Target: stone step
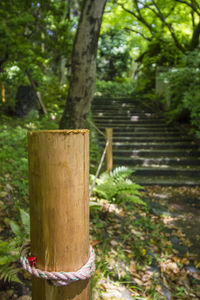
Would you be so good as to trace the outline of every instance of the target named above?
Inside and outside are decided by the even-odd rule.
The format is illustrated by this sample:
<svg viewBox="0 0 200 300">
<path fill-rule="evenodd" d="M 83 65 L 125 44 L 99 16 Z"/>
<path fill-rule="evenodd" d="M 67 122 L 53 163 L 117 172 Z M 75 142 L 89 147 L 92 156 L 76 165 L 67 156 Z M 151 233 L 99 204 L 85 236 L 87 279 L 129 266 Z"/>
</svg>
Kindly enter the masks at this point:
<svg viewBox="0 0 200 300">
<path fill-rule="evenodd" d="M 103 119 L 107 120 L 112 118 L 113 120 L 117 119 L 118 120 L 123 120 L 123 119 L 127 120 L 127 114 L 128 116 L 128 118 L 148 118 L 152 119 L 153 118 L 157 119 L 162 118 L 156 114 L 150 113 L 138 113 L 130 114 L 125 113 L 118 115 L 109 113 L 109 114 L 105 112 L 101 113 L 93 114 L 94 121 L 95 120 L 99 119 L 99 120 Z"/>
<path fill-rule="evenodd" d="M 165 125 L 167 124 L 153 123 L 152 122 L 146 123 L 140 123 L 142 124 L 134 123 L 134 124 L 130 122 L 129 124 L 120 124 L 122 125 L 116 124 L 112 124 L 112 128 L 114 128 L 116 130 L 131 130 L 135 128 L 147 128 L 145 129 L 151 131 L 151 129 L 158 129 L 156 130 L 162 129 L 173 128 L 170 126 Z M 102 128 L 106 129 L 105 128 L 109 127 L 109 124 L 105 123 L 106 124 L 95 124 L 99 129 Z"/>
<path fill-rule="evenodd" d="M 158 118 L 162 116 L 157 115 L 157 116 L 153 114 L 148 113 L 148 115 L 144 112 L 138 112 L 124 111 L 119 112 L 114 110 L 108 112 L 108 111 L 103 110 L 101 111 L 93 112 L 93 119 L 100 118 L 104 117 L 102 118 L 108 119 L 117 118 L 117 119 L 130 117 L 134 116 L 148 118 Z"/>
<path fill-rule="evenodd" d="M 120 157 L 114 156 L 114 164 L 118 164 L 132 166 L 139 167 L 137 166 L 153 168 L 155 167 L 166 168 L 170 166 L 177 167 L 189 167 L 200 166 L 200 159 L 196 158 L 192 158 L 178 157 L 174 158 L 174 157 L 150 158 L 126 157 Z"/>
<path fill-rule="evenodd" d="M 113 129 L 113 133 L 117 132 L 118 133 L 123 133 L 128 136 L 133 133 L 140 133 L 138 132 L 144 133 L 142 132 L 147 133 L 147 132 L 149 133 L 147 126 L 146 127 L 142 127 L 138 126 L 136 127 L 132 127 L 131 130 L 128 128 L 120 128 L 122 127 L 117 128 L 117 127 Z M 157 127 L 151 127 L 151 128 L 150 132 L 154 133 L 180 133 L 180 130 L 173 127 L 167 127 L 167 129 L 166 126 L 162 127 L 155 126 Z M 101 131 L 105 132 L 105 127 L 98 127 Z"/>
<path fill-rule="evenodd" d="M 185 149 L 194 150 L 200 150 L 200 149 L 199 145 L 198 145 L 194 143 L 194 144 L 182 142 L 174 142 L 173 144 L 169 143 L 164 143 L 156 142 L 158 143 L 152 142 L 145 142 L 147 141 L 143 142 L 126 143 L 120 142 L 113 142 L 113 149 L 129 149 L 133 150 L 138 149 L 142 151 L 146 149 L 153 150 L 155 150 L 154 149 L 159 151 L 161 149 L 167 150 L 168 149 L 181 150 Z M 99 144 L 103 147 L 101 148 L 105 147 L 105 141 L 103 141 Z"/>
<path fill-rule="evenodd" d="M 158 167 L 138 167 L 133 170 L 135 170 L 134 174 L 136 175 L 149 176 L 164 176 L 168 177 L 173 176 L 195 176 L 195 177 L 200 179 L 200 168 L 183 168 L 179 167 L 174 168 L 170 167 L 165 167 L 161 168 L 159 165 Z M 118 165 L 117 161 L 114 165 Z"/>
<path fill-rule="evenodd" d="M 128 136 L 129 137 L 174 137 L 179 138 L 181 137 L 180 132 L 174 132 L 170 133 L 166 132 L 134 132 L 127 134 L 128 133 L 124 132 L 120 132 L 114 131 L 113 133 L 113 137 L 117 139 L 119 137 L 127 137 L 128 134 Z M 181 136 L 184 138 L 187 136 Z M 188 138 L 190 138 L 189 135 Z"/>
<path fill-rule="evenodd" d="M 183 150 L 178 149 L 174 149 L 162 150 L 163 149 L 158 150 L 140 149 L 136 150 L 132 149 L 127 150 L 121 149 L 114 149 L 113 151 L 113 155 L 116 156 L 128 157 L 137 158 L 141 157 L 145 158 L 168 157 L 185 157 L 183 158 L 191 157 L 195 157 L 200 159 L 200 151 L 194 150 L 190 149 L 181 149 Z"/>
<path fill-rule="evenodd" d="M 182 186 L 193 186 L 200 185 L 200 144 L 196 143 L 190 135 L 185 133 L 177 126 L 167 125 L 164 118 L 154 112 L 149 108 L 142 107 L 142 102 L 135 99 L 127 98 L 123 98 L 109 99 L 108 97 L 100 98 L 96 97 L 92 104 L 93 117 L 96 125 L 101 131 L 105 132 L 105 127 L 113 127 L 113 146 L 114 166 L 123 165 L 131 166 L 136 170 L 132 176 L 134 181 L 142 185 Z M 100 147 L 105 148 L 105 137 L 99 136 Z"/>
<path fill-rule="evenodd" d="M 104 109 L 104 111 L 111 108 L 117 109 L 122 108 L 128 109 L 130 108 L 134 108 L 138 110 L 139 111 L 144 111 L 145 109 L 140 106 L 136 105 L 138 104 L 132 103 L 126 103 L 120 102 L 122 103 L 113 103 L 113 104 L 111 103 L 103 105 L 105 104 L 99 104 L 95 103 L 95 104 L 93 103 L 91 107 L 92 107 L 92 110 L 99 109 Z M 151 109 L 148 110 L 151 112 Z"/>
<path fill-rule="evenodd" d="M 113 100 L 111 101 L 107 101 L 101 102 L 93 101 L 92 104 L 92 108 L 95 107 L 100 107 L 98 106 L 105 107 L 116 106 L 114 107 L 122 106 L 126 107 L 127 106 L 133 106 L 142 107 L 137 105 L 139 104 L 133 101 L 121 101 Z"/>
<path fill-rule="evenodd" d="M 135 175 L 133 173 L 132 178 L 132 180 L 138 184 L 139 184 L 142 186 L 157 186 L 155 185 L 162 186 L 172 186 L 176 187 L 185 186 L 191 187 L 200 185 L 200 178 L 197 178 L 189 176 L 170 176 L 172 177 L 158 176 L 150 177 Z"/>
<path fill-rule="evenodd" d="M 112 113 L 113 115 L 113 112 L 120 113 L 121 111 L 127 113 L 148 113 L 143 109 L 139 109 L 133 106 L 129 107 L 130 108 L 121 106 L 120 107 L 116 107 L 112 106 L 105 108 L 106 107 L 102 107 L 98 106 L 100 107 L 93 107 L 92 110 L 94 113 L 101 113 L 99 112 L 103 113 L 107 112 L 108 113 Z M 151 111 L 148 112 L 151 113 Z"/>
<path fill-rule="evenodd" d="M 101 119 L 97 119 L 95 122 L 95 123 L 98 127 L 98 124 L 106 124 L 107 128 L 108 126 L 112 126 L 112 124 L 117 125 L 123 125 L 128 124 L 126 125 L 132 124 L 134 124 L 133 125 L 137 123 L 141 124 L 166 124 L 164 119 L 158 118 L 160 119 L 152 118 L 153 119 L 147 118 L 131 119 L 127 117 L 126 119 L 118 119 L 120 120 L 112 119 L 107 119 L 109 120 Z"/>
<path fill-rule="evenodd" d="M 139 117 L 131 116 L 126 116 L 122 118 L 123 117 L 118 118 L 118 116 L 115 116 L 111 118 L 100 117 L 94 118 L 94 122 L 97 123 L 114 123 L 118 123 L 119 121 L 120 125 L 122 123 L 127 123 L 131 122 L 135 123 L 144 121 L 146 124 L 147 121 L 152 122 L 152 121 L 156 121 L 156 123 L 160 122 L 166 124 L 165 120 L 164 118 L 160 118 L 150 117 L 147 118 L 143 116 Z"/>
<path fill-rule="evenodd" d="M 115 100 L 109 101 L 100 102 L 96 101 L 92 101 L 92 107 L 99 106 L 106 107 L 111 106 L 115 106 L 115 107 L 123 105 L 126 106 L 126 105 L 130 106 L 133 105 L 139 107 L 141 107 L 141 105 L 138 105 L 138 103 L 134 101 L 118 101 L 114 99 Z"/>
<path fill-rule="evenodd" d="M 114 135 L 113 140 L 114 143 L 120 142 L 127 143 L 125 142 L 132 143 L 130 142 L 136 143 L 155 142 L 172 143 L 174 142 L 175 144 L 177 141 L 182 142 L 192 142 L 192 139 L 189 137 L 178 137 L 180 138 L 174 137 L 164 137 L 166 136 L 158 137 L 160 136 L 154 137 L 156 136 L 148 137 L 115 137 Z M 102 141 L 103 141 L 106 139 L 102 136 L 100 136 L 99 140 Z"/>
<path fill-rule="evenodd" d="M 133 104 L 138 105 L 139 101 L 134 99 L 135 98 L 112 98 L 114 99 L 106 98 L 101 98 L 100 100 L 100 96 L 99 98 L 94 98 L 92 102 L 92 104 L 104 104 L 102 105 L 112 103 L 112 104 L 119 103 L 129 103 Z"/>
<path fill-rule="evenodd" d="M 161 124 L 166 125 L 165 119 L 163 118 L 141 118 L 131 119 L 128 117 L 124 120 L 118 119 L 120 120 L 110 119 L 107 120 L 103 119 L 99 119 L 99 118 L 95 120 L 95 124 L 105 124 L 106 126 L 111 123 L 113 123 L 117 125 L 125 124 L 129 123 L 133 124 L 137 123 L 148 124 Z"/>
</svg>

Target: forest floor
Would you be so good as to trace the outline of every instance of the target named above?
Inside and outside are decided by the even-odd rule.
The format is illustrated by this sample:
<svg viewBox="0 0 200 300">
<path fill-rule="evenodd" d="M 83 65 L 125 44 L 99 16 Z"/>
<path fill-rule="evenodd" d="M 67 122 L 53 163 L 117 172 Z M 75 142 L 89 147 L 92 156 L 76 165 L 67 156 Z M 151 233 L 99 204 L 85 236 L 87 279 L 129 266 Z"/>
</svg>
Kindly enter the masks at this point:
<svg viewBox="0 0 200 300">
<path fill-rule="evenodd" d="M 145 205 L 138 205 L 123 201 L 117 205 L 106 200 L 94 198 L 100 206 L 91 207 L 91 241 L 96 253 L 96 272 L 91 281 L 94 300 L 127 300 L 131 299 L 158 300 L 181 300 L 200 299 L 200 253 L 199 249 L 200 233 L 200 187 L 187 188 L 183 187 L 177 188 L 155 186 L 146 188 L 140 193 Z M 50 120 L 43 120 L 43 123 L 37 122 L 18 123 L 11 120 L 9 125 L 4 124 L 0 125 L 0 160 L 2 164 L 0 171 L 0 244 L 0 300 L 30 300 L 31 284 L 30 276 L 23 272 L 18 262 L 19 254 L 7 247 L 7 240 L 9 246 L 13 244 L 15 235 L 10 227 L 10 221 L 20 222 L 19 207 L 28 212 L 28 196 L 27 145 L 26 141 L 27 129 L 43 129 L 43 125 L 50 127 Z M 11 264 L 11 271 L 16 271 L 18 276 L 22 283 L 9 283 L 4 280 L 3 271 L 4 266 L 9 260 Z M 21 232 L 24 238 L 23 227 L 20 223 Z M 55 128 L 56 124 L 52 123 L 51 128 Z M 15 255 L 12 260 L 11 255 Z"/>
<path fill-rule="evenodd" d="M 123 210 L 113 206 L 109 209 L 109 205 L 105 206 L 105 216 L 100 219 L 106 220 L 103 222 L 104 230 L 104 236 L 98 239 L 94 243 L 104 243 L 97 250 L 97 259 L 102 256 L 101 251 L 107 252 L 104 258 L 104 264 L 107 264 L 108 269 L 104 276 L 99 274 L 98 288 L 95 293 L 96 295 L 95 299 L 165 299 L 169 300 L 192 299 L 200 299 L 200 253 L 199 249 L 200 231 L 200 190 L 198 187 L 194 188 L 187 188 L 183 187 L 177 188 L 154 186 L 156 187 L 146 187 L 142 193 L 142 197 L 148 205 L 148 210 L 138 208 L 131 211 L 130 208 Z"/>
<path fill-rule="evenodd" d="M 200 237 L 199 233 L 200 223 L 200 192 L 199 188 L 171 188 L 155 186 L 156 187 L 146 187 L 142 193 L 142 197 L 149 207 L 133 207 L 130 204 L 121 206 L 111 204 L 105 200 L 93 199 L 101 204 L 102 210 L 97 209 L 91 210 L 91 242 L 95 250 L 97 257 L 97 269 L 95 277 L 92 279 L 93 293 L 93 299 L 99 300 L 102 299 L 119 299 L 123 300 L 136 299 L 153 299 L 157 300 L 162 299 L 188 299 L 200 299 L 200 260 L 199 243 Z M 5 300 L 12 299 L 30 300 L 30 276 L 21 272 L 20 276 L 23 281 L 23 285 L 14 284 L 1 284 L 0 299 Z M 1 224 L 7 212 L 1 208 Z M 7 195 L 2 195 L 1 200 L 8 201 Z"/>
</svg>

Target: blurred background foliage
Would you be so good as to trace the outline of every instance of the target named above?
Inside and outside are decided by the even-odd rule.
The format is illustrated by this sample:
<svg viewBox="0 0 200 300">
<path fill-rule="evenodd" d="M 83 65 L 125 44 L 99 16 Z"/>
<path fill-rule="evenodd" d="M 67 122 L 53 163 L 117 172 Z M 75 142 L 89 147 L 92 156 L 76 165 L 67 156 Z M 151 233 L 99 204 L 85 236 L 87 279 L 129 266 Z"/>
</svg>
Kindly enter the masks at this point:
<svg viewBox="0 0 200 300">
<path fill-rule="evenodd" d="M 97 58 L 96 95 L 118 96 L 145 95 L 149 105 L 157 103 L 157 107 L 167 111 L 166 117 L 170 120 L 186 120 L 190 125 L 192 130 L 199 135 L 199 89 L 198 85 L 199 75 L 199 63 L 200 7 L 197 1 L 165 0 L 108 0 L 105 8 L 99 41 Z M 28 2 L 24 0 L 13 2 L 1 0 L 0 15 L 2 22 L 0 28 L 1 41 L 0 50 L 0 69 L 1 97 L 0 112 L 13 116 L 15 112 L 15 99 L 19 86 L 33 85 L 36 90 L 40 92 L 41 99 L 52 114 L 56 105 L 61 114 L 68 94 L 71 65 L 71 57 L 73 42 L 77 27 L 81 9 L 82 1 L 78 0 L 72 1 L 57 1 L 53 0 Z M 160 79 L 168 84 L 167 88 L 170 92 L 167 98 L 165 93 L 157 94 L 156 80 L 160 75 Z"/>
<path fill-rule="evenodd" d="M 69 88 L 72 48 L 82 5 L 82 0 L 58 1 L 54 0 L 10 1 L 1 0 L 0 7 L 0 34 L 1 38 L 0 49 L 0 115 L 0 151 L 0 190 L 0 207 L 3 212 L 2 231 L 7 235 L 10 226 L 10 238 L 6 241 L 0 239 L 0 278 L 8 279 L 19 282 L 17 260 L 19 256 L 16 252 L 22 242 L 22 236 L 28 237 L 27 223 L 28 199 L 28 178 L 26 134 L 28 130 L 57 129 L 62 112 L 66 101 Z M 195 0 L 107 0 L 98 46 L 96 83 L 95 96 L 119 97 L 123 96 L 137 98 L 149 106 L 164 113 L 169 122 L 176 121 L 185 122 L 193 133 L 200 137 L 200 47 L 199 43 L 200 31 L 200 3 Z M 39 93 L 48 113 L 44 115 L 40 105 L 38 110 L 32 110 L 23 118 L 16 117 L 16 95 L 20 86 L 31 86 Z M 95 192 L 96 197 L 106 198 L 112 203 L 120 204 L 123 190 L 117 190 L 117 180 L 114 173 L 109 176 L 104 173 L 99 180 Z M 88 126 L 91 130 L 91 173 L 95 174 L 96 168 L 100 158 L 100 149 L 97 138 L 97 132 L 91 125 L 92 115 L 88 116 Z M 130 193 L 134 193 L 134 198 L 128 196 L 126 200 L 133 204 L 144 206 L 139 197 L 138 187 L 126 178 L 120 178 L 121 187 L 130 189 Z M 158 81 L 164 86 L 162 92 L 158 92 Z M 139 243 L 138 249 L 143 249 Z"/>
</svg>

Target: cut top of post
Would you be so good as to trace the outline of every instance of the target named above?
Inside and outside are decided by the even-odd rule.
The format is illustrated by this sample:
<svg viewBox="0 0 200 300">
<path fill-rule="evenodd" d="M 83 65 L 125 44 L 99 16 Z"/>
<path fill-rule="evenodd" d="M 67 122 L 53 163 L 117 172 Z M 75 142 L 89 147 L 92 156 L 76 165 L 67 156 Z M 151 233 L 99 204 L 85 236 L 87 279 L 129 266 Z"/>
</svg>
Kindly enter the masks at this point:
<svg viewBox="0 0 200 300">
<path fill-rule="evenodd" d="M 42 133 L 56 133 L 71 134 L 71 133 L 76 134 L 83 133 L 81 134 L 89 133 L 89 130 L 87 129 L 72 129 L 68 130 L 47 130 L 31 131 L 27 133 L 31 135 L 33 134 L 37 134 L 41 132 Z"/>
</svg>

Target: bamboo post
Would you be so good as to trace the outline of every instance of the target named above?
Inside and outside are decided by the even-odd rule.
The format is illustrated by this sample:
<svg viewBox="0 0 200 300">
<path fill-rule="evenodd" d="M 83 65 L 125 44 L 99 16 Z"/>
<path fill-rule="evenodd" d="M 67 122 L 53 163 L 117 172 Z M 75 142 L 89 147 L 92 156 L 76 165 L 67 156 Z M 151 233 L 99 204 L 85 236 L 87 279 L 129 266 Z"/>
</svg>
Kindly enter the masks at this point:
<svg viewBox="0 0 200 300">
<path fill-rule="evenodd" d="M 49 131 L 42 131 L 28 132 L 29 172 L 30 206 L 31 232 L 31 254 L 37 257 L 37 268 L 49 271 L 66 271 L 64 272 L 76 271 L 82 267 L 87 261 L 89 257 L 89 201 L 88 197 L 89 181 L 89 130 L 51 130 Z M 33 278 L 32 283 L 32 300 L 90 300 L 90 295 L 89 280 L 78 281 L 63 287 L 57 287 L 42 279 Z"/>
<path fill-rule="evenodd" d="M 111 172 L 113 167 L 113 162 L 112 145 L 113 129 L 111 128 L 106 128 L 106 142 L 109 141 L 109 144 L 106 151 L 106 170 L 109 172 Z"/>
</svg>

